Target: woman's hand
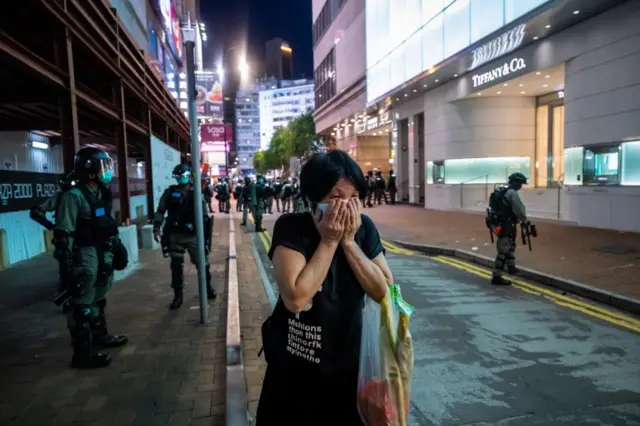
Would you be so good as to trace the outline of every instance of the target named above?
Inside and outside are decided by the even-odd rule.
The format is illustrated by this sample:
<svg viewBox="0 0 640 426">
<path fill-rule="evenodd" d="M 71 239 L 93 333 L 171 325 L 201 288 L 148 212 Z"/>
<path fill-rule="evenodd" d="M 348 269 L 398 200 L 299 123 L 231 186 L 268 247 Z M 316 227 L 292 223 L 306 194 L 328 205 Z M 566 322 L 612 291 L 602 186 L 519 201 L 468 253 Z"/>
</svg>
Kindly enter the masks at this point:
<svg viewBox="0 0 640 426">
<path fill-rule="evenodd" d="M 334 200 L 324 214 L 319 218 L 320 215 L 313 215 L 316 226 L 321 237 L 321 241 L 330 244 L 338 245 L 343 238 L 346 218 L 348 214 L 348 204 L 340 200 Z"/>
<path fill-rule="evenodd" d="M 355 242 L 355 236 L 360 227 L 362 223 L 361 220 L 360 208 L 359 199 L 353 198 L 348 201 L 347 206 L 347 213 L 345 223 L 345 228 L 343 236 L 341 242 L 344 245 L 350 244 Z"/>
</svg>

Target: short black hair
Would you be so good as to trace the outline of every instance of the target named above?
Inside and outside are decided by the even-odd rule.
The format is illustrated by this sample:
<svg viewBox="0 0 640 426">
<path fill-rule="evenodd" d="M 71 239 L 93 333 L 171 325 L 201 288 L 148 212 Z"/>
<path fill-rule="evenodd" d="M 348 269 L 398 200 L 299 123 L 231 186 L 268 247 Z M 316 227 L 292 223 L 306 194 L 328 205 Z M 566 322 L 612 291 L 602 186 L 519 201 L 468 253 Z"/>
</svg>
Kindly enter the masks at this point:
<svg viewBox="0 0 640 426">
<path fill-rule="evenodd" d="M 311 202 L 319 202 L 328 194 L 329 194 L 338 181 L 343 178 L 350 181 L 355 187 L 359 194 L 360 198 L 366 197 L 367 187 L 363 172 L 357 163 L 345 152 L 341 150 L 334 150 L 327 153 L 317 153 L 312 156 L 302 168 L 300 176 L 300 189 L 301 195 L 305 196 Z"/>
</svg>

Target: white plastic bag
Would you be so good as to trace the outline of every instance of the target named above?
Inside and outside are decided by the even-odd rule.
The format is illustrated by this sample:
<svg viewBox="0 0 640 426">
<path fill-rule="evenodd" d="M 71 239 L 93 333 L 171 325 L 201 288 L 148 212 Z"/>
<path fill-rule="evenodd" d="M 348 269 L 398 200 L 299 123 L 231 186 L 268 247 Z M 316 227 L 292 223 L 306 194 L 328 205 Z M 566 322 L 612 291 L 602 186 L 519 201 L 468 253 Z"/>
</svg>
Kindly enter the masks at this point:
<svg viewBox="0 0 640 426">
<path fill-rule="evenodd" d="M 410 388 L 413 366 L 413 352 L 412 341 L 409 329 L 409 319 L 414 309 L 402 299 L 399 286 L 391 285 L 380 304 L 366 296 L 363 312 L 358 383 L 358 409 L 365 426 L 406 426 L 410 399 Z"/>
</svg>

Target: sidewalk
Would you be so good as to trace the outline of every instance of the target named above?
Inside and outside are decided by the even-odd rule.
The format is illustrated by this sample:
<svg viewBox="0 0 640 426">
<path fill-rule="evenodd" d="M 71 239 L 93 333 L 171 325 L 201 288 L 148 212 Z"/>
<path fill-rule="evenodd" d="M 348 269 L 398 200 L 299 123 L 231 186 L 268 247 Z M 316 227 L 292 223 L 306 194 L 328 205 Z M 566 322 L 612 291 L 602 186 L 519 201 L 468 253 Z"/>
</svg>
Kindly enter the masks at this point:
<svg viewBox="0 0 640 426">
<path fill-rule="evenodd" d="M 239 215 L 236 215 L 236 245 L 238 264 L 238 276 L 240 311 L 240 319 L 243 347 L 244 368 L 248 391 L 249 410 L 252 418 L 255 416 L 263 379 L 266 368 L 266 363 L 263 356 L 257 357 L 262 345 L 261 332 L 261 325 L 270 314 L 271 310 L 257 266 L 252 247 L 252 233 L 244 231 L 240 224 Z"/>
<path fill-rule="evenodd" d="M 518 239 L 517 259 L 519 265 L 572 280 L 640 300 L 640 234 L 579 227 L 548 222 L 537 222 L 539 238 L 532 238 L 532 252 Z M 484 221 L 484 216 L 457 212 L 444 212 L 428 210 L 418 207 L 402 205 L 389 206 L 379 206 L 363 211 L 375 221 L 383 239 L 433 245 L 470 251 L 490 257 L 495 257 L 495 245 L 490 242 L 489 233 Z"/>
<path fill-rule="evenodd" d="M 0 425 L 39 426 L 75 425 L 114 426 L 173 425 L 212 426 L 224 424 L 226 357 L 225 340 L 228 239 L 228 220 L 218 220 L 215 225 L 214 248 L 210 256 L 214 286 L 218 289 L 218 299 L 210 305 L 208 326 L 199 325 L 198 297 L 196 269 L 187 262 L 185 270 L 187 289 L 184 306 L 177 312 L 168 310 L 172 295 L 168 260 L 163 258 L 160 251 L 140 251 L 140 267 L 128 277 L 118 282 L 108 297 L 107 317 L 111 332 L 126 334 L 131 341 L 122 348 L 110 350 L 114 360 L 108 368 L 93 371 L 75 370 L 68 367 L 71 349 L 64 315 L 51 303 L 55 282 L 51 282 L 50 259 L 44 257 L 29 261 L 1 273 L 0 299 L 2 303 L 0 318 L 0 367 L 3 373 L 0 379 Z M 19 271 L 30 271 L 31 275 L 20 275 Z M 23 295 L 17 294 L 19 288 L 23 288 Z"/>
</svg>

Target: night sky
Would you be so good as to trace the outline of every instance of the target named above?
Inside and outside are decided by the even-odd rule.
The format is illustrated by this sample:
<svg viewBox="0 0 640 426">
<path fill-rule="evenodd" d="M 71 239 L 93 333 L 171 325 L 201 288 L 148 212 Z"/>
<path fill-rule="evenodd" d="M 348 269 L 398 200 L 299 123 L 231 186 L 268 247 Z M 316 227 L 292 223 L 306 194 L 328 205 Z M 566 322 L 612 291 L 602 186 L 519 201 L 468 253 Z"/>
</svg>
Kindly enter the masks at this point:
<svg viewBox="0 0 640 426">
<path fill-rule="evenodd" d="M 313 68 L 311 0 L 201 0 L 201 17 L 207 28 L 208 39 L 204 55 L 205 67 L 214 68 L 221 55 L 231 46 L 247 44 L 247 60 L 252 70 L 258 74 L 263 73 L 266 40 L 276 37 L 281 37 L 289 43 L 293 50 L 294 78 L 313 78 Z"/>
</svg>

